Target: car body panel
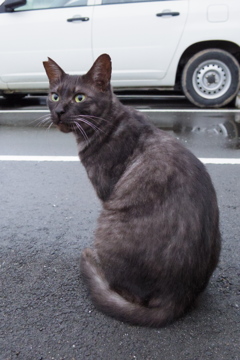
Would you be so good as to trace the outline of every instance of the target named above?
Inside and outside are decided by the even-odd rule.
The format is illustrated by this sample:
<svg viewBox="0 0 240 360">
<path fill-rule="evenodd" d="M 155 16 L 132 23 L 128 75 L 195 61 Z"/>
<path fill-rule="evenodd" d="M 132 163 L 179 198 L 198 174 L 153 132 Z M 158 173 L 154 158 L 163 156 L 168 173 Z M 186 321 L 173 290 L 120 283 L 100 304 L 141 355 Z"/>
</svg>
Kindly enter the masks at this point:
<svg viewBox="0 0 240 360">
<path fill-rule="evenodd" d="M 48 57 L 52 58 L 61 65 L 64 69 L 69 70 L 73 73 L 82 73 L 86 71 L 93 60 L 91 44 L 91 23 L 93 6 L 84 6 L 80 8 L 73 8 L 49 9 L 29 11 L 18 11 L 11 13 L 6 13 L 0 14 L 1 26 L 0 75 L 1 81 L 8 84 L 9 90 L 40 89 L 48 89 L 48 81 L 42 63 Z M 83 22 L 69 22 L 66 20 L 75 16 L 82 16 L 87 17 L 91 20 Z"/>
<path fill-rule="evenodd" d="M 114 86 L 155 86 L 159 85 L 166 74 L 170 63 L 173 57 L 184 29 L 188 11 L 188 1 L 185 0 L 175 1 L 161 1 L 145 2 L 135 3 L 117 4 L 96 6 L 94 10 L 93 29 L 93 53 L 95 58 L 102 53 L 110 53 L 114 65 L 112 81 Z M 179 16 L 156 16 L 164 13 L 179 12 Z"/>
</svg>

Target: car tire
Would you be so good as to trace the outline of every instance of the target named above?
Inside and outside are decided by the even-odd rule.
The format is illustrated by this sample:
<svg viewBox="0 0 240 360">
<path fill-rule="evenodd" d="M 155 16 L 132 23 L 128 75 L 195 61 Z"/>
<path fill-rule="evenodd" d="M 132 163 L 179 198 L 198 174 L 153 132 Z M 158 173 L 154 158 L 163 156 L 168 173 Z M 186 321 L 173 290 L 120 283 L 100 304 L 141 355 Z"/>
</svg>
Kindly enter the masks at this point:
<svg viewBox="0 0 240 360">
<path fill-rule="evenodd" d="M 217 108 L 226 105 L 234 99 L 238 92 L 239 88 L 240 73 L 238 61 L 228 52 L 218 49 L 210 49 L 199 52 L 189 59 L 183 70 L 182 77 L 182 88 L 185 95 L 192 103 L 199 107 L 212 107 Z"/>
</svg>

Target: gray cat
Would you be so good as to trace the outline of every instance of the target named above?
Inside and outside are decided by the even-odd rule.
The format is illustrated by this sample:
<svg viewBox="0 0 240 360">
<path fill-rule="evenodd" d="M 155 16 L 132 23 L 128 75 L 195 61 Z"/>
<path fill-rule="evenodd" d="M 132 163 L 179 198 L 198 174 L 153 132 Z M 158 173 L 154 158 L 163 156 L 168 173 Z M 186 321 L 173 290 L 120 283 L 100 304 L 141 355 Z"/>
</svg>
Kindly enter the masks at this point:
<svg viewBox="0 0 240 360">
<path fill-rule="evenodd" d="M 150 124 L 142 114 L 131 108 L 122 105 L 113 93 L 110 86 L 111 70 L 111 58 L 106 54 L 102 54 L 95 62 L 89 71 L 84 76 L 72 76 L 65 73 L 53 60 L 49 59 L 44 65 L 50 83 L 49 104 L 52 122 L 63 132 L 74 132 L 79 148 L 79 156 L 102 204 L 103 209 L 99 217 L 95 238 L 94 249 L 86 248 L 81 255 L 81 270 L 87 282 L 92 299 L 96 307 L 105 313 L 118 319 L 132 324 L 158 327 L 163 326 L 182 316 L 193 304 L 198 295 L 206 288 L 210 277 L 218 262 L 221 244 L 219 225 L 219 214 L 216 196 L 211 180 L 203 164 L 176 140 L 164 132 Z"/>
</svg>

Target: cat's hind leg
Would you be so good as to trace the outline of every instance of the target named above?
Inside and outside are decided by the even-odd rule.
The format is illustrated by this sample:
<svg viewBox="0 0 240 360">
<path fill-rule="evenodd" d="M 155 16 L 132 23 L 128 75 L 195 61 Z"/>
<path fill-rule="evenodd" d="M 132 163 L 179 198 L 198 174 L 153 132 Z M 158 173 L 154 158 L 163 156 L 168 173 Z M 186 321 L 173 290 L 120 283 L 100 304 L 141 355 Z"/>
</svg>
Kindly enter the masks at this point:
<svg viewBox="0 0 240 360">
<path fill-rule="evenodd" d="M 160 308 L 156 307 L 149 308 L 139 304 L 134 303 L 123 297 L 118 293 L 111 289 L 102 269 L 100 264 L 97 260 L 97 255 L 92 249 L 87 248 L 82 252 L 81 259 L 81 270 L 86 280 L 94 305 L 100 310 L 108 315 L 118 319 L 135 325 L 150 326 L 158 327 L 163 326 L 170 322 L 175 318 L 181 315 L 178 311 L 174 311 L 175 305 L 170 303 L 166 306 Z M 153 302 L 150 306 L 156 306 L 160 304 Z"/>
<path fill-rule="evenodd" d="M 96 288 L 96 284 L 100 287 L 102 291 L 109 289 L 109 286 L 107 280 L 106 280 L 102 271 L 99 264 L 98 257 L 95 251 L 89 248 L 85 248 L 82 253 L 81 256 L 80 268 L 82 273 L 84 276 L 88 286 L 89 286 L 91 294 L 94 298 L 94 293 Z"/>
<path fill-rule="evenodd" d="M 81 258 L 81 268 L 86 266 L 86 263 L 92 264 L 92 266 L 98 266 L 98 257 L 96 251 L 90 248 L 86 248 L 82 251 Z"/>
<path fill-rule="evenodd" d="M 106 313 L 111 316 L 118 317 L 117 314 L 120 308 L 124 308 L 130 305 L 129 301 L 125 299 L 120 295 L 111 289 L 98 261 L 98 257 L 95 251 L 89 248 L 83 250 L 81 257 L 81 261 L 80 265 L 81 271 L 85 279 L 91 295 L 93 301 L 96 307 L 100 310 Z M 117 307 L 117 309 L 114 308 Z"/>
</svg>

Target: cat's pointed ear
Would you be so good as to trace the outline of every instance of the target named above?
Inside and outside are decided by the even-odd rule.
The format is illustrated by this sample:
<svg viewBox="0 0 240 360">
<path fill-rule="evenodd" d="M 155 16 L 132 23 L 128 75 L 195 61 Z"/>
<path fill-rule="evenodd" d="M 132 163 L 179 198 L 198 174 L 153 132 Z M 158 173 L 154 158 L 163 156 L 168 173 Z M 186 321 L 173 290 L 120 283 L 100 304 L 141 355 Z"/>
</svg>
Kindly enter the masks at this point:
<svg viewBox="0 0 240 360">
<path fill-rule="evenodd" d="M 50 84 L 55 82 L 61 79 L 65 74 L 65 73 L 57 63 L 50 58 L 48 58 L 48 61 L 44 61 L 43 64 L 44 67 L 49 80 Z"/>
<path fill-rule="evenodd" d="M 111 74 L 112 71 L 111 60 L 110 56 L 107 54 L 101 54 L 96 60 L 91 68 L 88 72 L 84 77 L 87 81 L 90 81 L 94 83 L 94 84 L 99 90 L 104 92 L 104 91 L 108 90 L 110 86 Z"/>
</svg>

